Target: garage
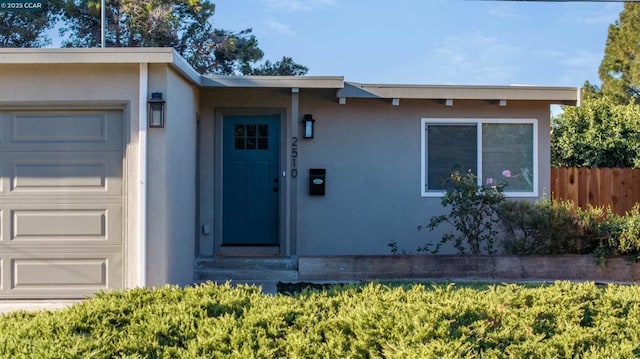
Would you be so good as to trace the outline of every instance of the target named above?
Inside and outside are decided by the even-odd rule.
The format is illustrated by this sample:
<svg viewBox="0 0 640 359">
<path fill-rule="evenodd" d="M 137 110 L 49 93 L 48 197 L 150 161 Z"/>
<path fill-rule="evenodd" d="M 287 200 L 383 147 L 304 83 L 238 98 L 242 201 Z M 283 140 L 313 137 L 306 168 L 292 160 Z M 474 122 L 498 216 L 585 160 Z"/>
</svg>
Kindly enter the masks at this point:
<svg viewBox="0 0 640 359">
<path fill-rule="evenodd" d="M 121 110 L 0 110 L 0 298 L 78 298 L 106 289 L 118 289 L 123 287 L 123 194 L 123 114 Z"/>
</svg>

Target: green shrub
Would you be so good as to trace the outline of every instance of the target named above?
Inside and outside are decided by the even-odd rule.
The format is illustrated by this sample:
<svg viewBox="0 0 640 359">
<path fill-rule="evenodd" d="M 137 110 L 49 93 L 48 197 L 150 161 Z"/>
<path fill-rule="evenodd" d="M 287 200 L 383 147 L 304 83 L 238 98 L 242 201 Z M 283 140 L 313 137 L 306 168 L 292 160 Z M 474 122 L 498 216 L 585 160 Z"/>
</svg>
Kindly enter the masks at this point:
<svg viewBox="0 0 640 359">
<path fill-rule="evenodd" d="M 496 215 L 496 207 L 505 200 L 503 194 L 504 184 L 490 185 L 478 185 L 478 178 L 471 171 L 463 174 L 455 170 L 450 176 L 447 190 L 441 201 L 442 206 L 450 208 L 450 214 L 431 217 L 428 229 L 433 230 L 441 224 L 447 223 L 454 227 L 456 231 L 445 233 L 433 252 L 437 253 L 439 246 L 448 242 L 453 242 L 455 248 L 463 255 L 467 247 L 473 255 L 481 254 L 482 249 L 491 255 L 495 253 L 495 240 L 497 235 L 498 219 Z M 429 244 L 422 248 L 418 248 L 418 252 L 429 248 Z"/>
<path fill-rule="evenodd" d="M 636 204 L 632 209 L 621 216 L 611 213 L 608 214 L 606 220 L 601 223 L 600 231 L 606 234 L 606 240 L 603 241 L 597 251 L 600 256 L 634 256 L 637 260 L 640 256 L 640 204 Z"/>
<path fill-rule="evenodd" d="M 584 210 L 577 208 L 570 202 L 545 199 L 534 203 L 526 201 L 506 201 L 500 204 L 497 210 L 502 229 L 503 243 L 506 253 L 521 255 L 533 255 L 584 254 L 592 253 L 601 243 L 603 234 L 600 229 L 600 223 L 607 215 L 599 208 L 591 208 Z"/>
<path fill-rule="evenodd" d="M 221 286 L 206 284 L 183 289 L 169 287 L 106 293 L 64 310 L 34 313 L 16 312 L 3 316 L 0 321 L 0 357 L 7 358 L 295 358 L 362 358 L 369 357 L 414 358 L 467 357 L 516 358 L 559 357 L 625 358 L 640 356 L 640 287 L 611 285 L 601 288 L 591 283 L 571 284 L 566 281 L 547 286 L 493 285 L 480 288 L 460 287 L 452 284 L 397 286 L 374 284 L 359 286 L 352 285 L 321 291 L 305 291 L 292 296 L 263 296 L 256 288 Z"/>
<path fill-rule="evenodd" d="M 523 201 L 505 201 L 498 206 L 497 211 L 503 234 L 503 245 L 507 254 L 525 255 L 590 254 L 595 255 L 599 263 L 604 264 L 607 256 L 633 256 L 636 260 L 640 260 L 640 203 L 636 205 L 624 215 L 617 215 L 608 207 L 590 207 L 582 209 L 569 202 L 543 200 L 535 203 Z"/>
</svg>

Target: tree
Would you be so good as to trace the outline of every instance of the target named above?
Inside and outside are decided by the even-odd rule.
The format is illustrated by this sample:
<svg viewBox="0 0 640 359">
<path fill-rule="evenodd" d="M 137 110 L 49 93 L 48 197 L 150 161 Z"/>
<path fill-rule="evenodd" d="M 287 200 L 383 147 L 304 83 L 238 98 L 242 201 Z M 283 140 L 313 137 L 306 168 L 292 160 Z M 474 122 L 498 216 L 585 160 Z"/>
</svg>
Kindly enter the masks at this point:
<svg viewBox="0 0 640 359">
<path fill-rule="evenodd" d="M 6 11 L 0 12 L 0 47 L 16 47 L 21 48 L 42 47 L 48 45 L 51 41 L 46 35 L 46 31 L 52 29 L 56 21 L 59 8 L 59 1 L 42 1 L 43 9 L 36 11 Z"/>
<path fill-rule="evenodd" d="M 253 75 L 260 75 L 269 76 L 280 75 L 297 76 L 301 76 L 307 73 L 308 68 L 299 64 L 295 63 L 291 57 L 283 57 L 281 60 L 274 63 L 272 63 L 268 60 L 263 64 L 257 68 L 254 68 L 251 73 Z"/>
<path fill-rule="evenodd" d="M 581 107 L 565 107 L 563 113 L 553 119 L 552 123 L 551 144 L 551 162 L 554 167 L 640 167 L 640 105 L 632 104 L 619 104 L 608 96 L 592 97 L 583 96 L 583 102 Z"/>
<path fill-rule="evenodd" d="M 602 87 L 603 93 L 618 103 L 640 103 L 640 3 L 634 2 L 626 2 L 618 20 L 609 27 L 604 58 L 599 69 L 599 75 L 603 83 Z"/>
<path fill-rule="evenodd" d="M 212 21 L 216 6 L 208 0 L 107 0 L 105 35 L 105 46 L 110 47 L 173 47 L 198 71 L 205 74 L 248 75 L 259 69 L 272 70 L 273 66 L 268 62 L 255 70 L 253 66 L 263 58 L 264 54 L 250 28 L 237 32 L 221 29 L 214 29 Z M 63 45 L 69 47 L 97 47 L 100 42 L 100 2 L 95 0 L 65 0 L 64 18 L 65 24 L 61 29 L 61 34 L 68 34 L 69 38 Z M 296 75 L 306 74 L 306 68 L 287 58 L 289 62 L 282 66 L 282 70 L 294 69 Z M 281 75 L 290 73 L 279 73 L 273 70 L 273 74 Z"/>
</svg>

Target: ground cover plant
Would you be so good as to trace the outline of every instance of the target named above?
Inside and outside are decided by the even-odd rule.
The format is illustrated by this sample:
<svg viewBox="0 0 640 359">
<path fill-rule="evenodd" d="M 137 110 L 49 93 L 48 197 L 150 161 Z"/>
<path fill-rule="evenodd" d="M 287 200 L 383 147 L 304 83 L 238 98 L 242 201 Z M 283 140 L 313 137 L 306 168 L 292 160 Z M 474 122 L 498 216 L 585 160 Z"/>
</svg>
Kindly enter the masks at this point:
<svg viewBox="0 0 640 359">
<path fill-rule="evenodd" d="M 530 287 L 518 285 L 459 286 L 454 284 L 414 285 L 397 285 L 373 284 L 333 287 L 323 291 L 304 291 L 291 295 L 264 296 L 254 287 L 235 287 L 207 284 L 186 288 L 138 289 L 100 294 L 95 298 L 61 311 L 32 313 L 18 312 L 0 317 L 0 357 L 23 358 L 106 358 L 118 357 L 139 358 L 366 358 L 551 357 L 619 358 L 640 356 L 640 287 L 611 285 L 600 287 L 592 283 L 559 282 L 546 286 Z"/>
</svg>

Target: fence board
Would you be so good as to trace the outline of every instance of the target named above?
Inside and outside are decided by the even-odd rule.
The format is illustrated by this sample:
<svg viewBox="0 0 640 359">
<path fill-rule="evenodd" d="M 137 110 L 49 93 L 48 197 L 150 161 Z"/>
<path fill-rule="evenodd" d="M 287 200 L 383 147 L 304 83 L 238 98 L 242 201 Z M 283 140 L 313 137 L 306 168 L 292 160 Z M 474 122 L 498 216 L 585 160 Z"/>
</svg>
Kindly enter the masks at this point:
<svg viewBox="0 0 640 359">
<path fill-rule="evenodd" d="M 553 193 L 558 193 L 558 186 L 557 184 L 559 180 L 558 172 L 558 168 L 551 168 L 551 176 L 550 187 L 548 195 L 550 196 L 552 192 Z M 546 192 L 545 195 L 547 194 Z"/>
<path fill-rule="evenodd" d="M 631 209 L 636 203 L 640 202 L 640 169 L 624 168 L 552 168 L 551 173 L 551 199 L 556 200 L 570 200 L 585 209 L 588 205 L 597 206 L 610 206 L 615 213 L 623 214 Z"/>
<path fill-rule="evenodd" d="M 640 169 L 636 168 L 632 169 L 633 174 L 631 184 L 632 192 L 632 199 L 635 199 L 634 202 L 640 202 Z"/>
<path fill-rule="evenodd" d="M 595 169 L 600 175 L 600 186 L 601 190 L 600 191 L 601 197 L 598 203 L 602 206 L 609 206 L 613 207 L 612 204 L 612 184 L 611 180 L 612 176 L 610 168 Z"/>
<path fill-rule="evenodd" d="M 577 191 L 577 201 L 574 201 L 581 207 L 586 207 L 590 203 L 589 192 L 590 183 L 589 168 L 579 168 L 577 172 L 578 172 L 577 180 L 575 184 Z"/>
<path fill-rule="evenodd" d="M 611 168 L 611 204 L 612 208 L 615 213 L 620 213 L 624 211 L 624 200 L 622 197 L 623 191 L 620 189 L 623 185 L 623 181 L 622 170 L 619 168 Z"/>
<path fill-rule="evenodd" d="M 578 190 L 578 168 L 572 168 L 567 172 L 567 177 L 568 181 L 566 193 L 567 198 L 575 203 L 579 203 Z"/>
<path fill-rule="evenodd" d="M 600 193 L 600 185 L 599 187 L 600 179 L 600 171 L 594 171 L 591 167 L 589 170 L 589 203 L 595 206 L 603 206 L 602 200 L 602 196 Z"/>
</svg>

